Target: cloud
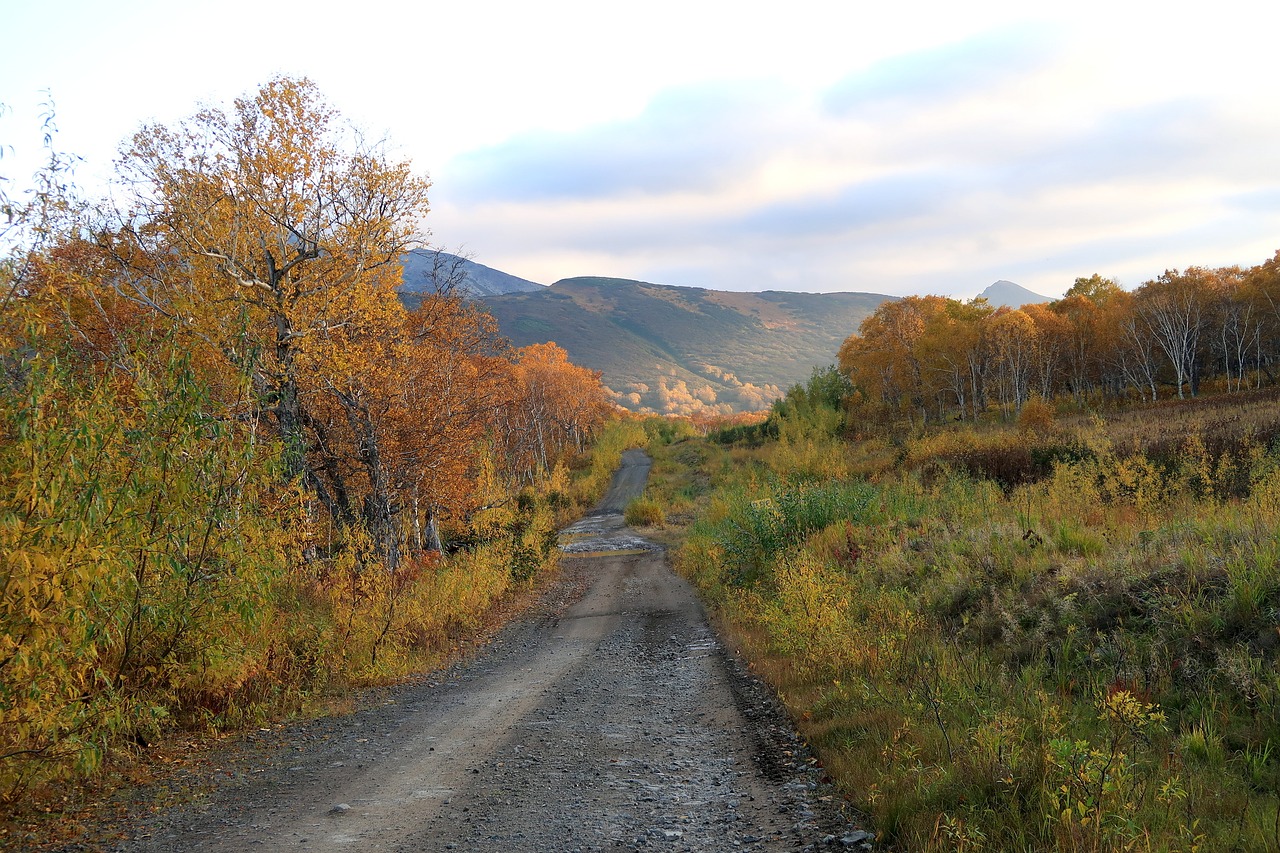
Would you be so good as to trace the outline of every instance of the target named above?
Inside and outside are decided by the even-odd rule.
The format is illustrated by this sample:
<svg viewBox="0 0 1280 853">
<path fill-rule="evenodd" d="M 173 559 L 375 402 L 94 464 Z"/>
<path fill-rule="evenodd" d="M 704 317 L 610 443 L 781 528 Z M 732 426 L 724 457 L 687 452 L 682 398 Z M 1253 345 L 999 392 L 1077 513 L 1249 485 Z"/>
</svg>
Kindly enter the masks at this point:
<svg viewBox="0 0 1280 853">
<path fill-rule="evenodd" d="M 1041 140 L 1039 145 L 997 171 L 1002 182 L 1025 191 L 1032 188 L 1084 182 L 1139 181 L 1155 175 L 1174 182 L 1195 173 L 1218 172 L 1233 159 L 1227 152 L 1235 146 L 1231 121 L 1203 99 L 1179 99 L 1108 112 L 1088 117 L 1082 116 L 1078 126 L 1066 128 Z"/>
<path fill-rule="evenodd" d="M 1223 202 L 1244 212 L 1253 213 L 1276 214 L 1280 210 L 1280 184 L 1273 184 L 1266 187 L 1240 192 L 1225 198 Z M 1280 235 L 1277 235 L 1277 242 L 1280 242 Z"/>
<path fill-rule="evenodd" d="M 849 76 L 829 89 L 824 98 L 824 109 L 838 117 L 855 117 L 875 113 L 925 109 L 931 105 L 963 98 L 983 97 L 989 90 L 1016 82 L 1048 64 L 1057 51 L 1053 39 L 1040 27 L 1021 27 L 986 33 L 960 42 L 888 58 Z"/>
<path fill-rule="evenodd" d="M 523 137 L 470 154 L 439 176 L 437 209 L 471 239 L 480 259 L 540 281 L 591 273 L 725 289 L 862 290 L 887 293 L 934 292 L 971 295 L 1001 277 L 1050 295 L 1062 292 L 1075 277 L 1097 271 L 1137 283 L 1168 266 L 1257 262 L 1271 255 L 1266 236 L 1280 232 L 1280 115 L 1271 103 L 1166 91 L 1140 92 L 1103 58 L 1042 30 L 1023 27 L 901 56 L 809 89 L 733 81 L 668 90 L 632 118 L 577 130 Z"/>
<path fill-rule="evenodd" d="M 959 191 L 964 182 L 951 175 L 934 171 L 924 171 L 888 175 L 837 187 L 833 191 L 813 194 L 802 198 L 766 203 L 745 215 L 722 223 L 719 229 L 722 233 L 742 233 L 769 239 L 810 238 L 848 232 L 874 226 L 882 227 L 889 223 L 906 221 L 926 213 Z"/>
<path fill-rule="evenodd" d="M 524 201 L 581 199 L 694 190 L 708 191 L 726 185 L 758 166 L 771 146 L 785 136 L 785 124 L 775 110 L 785 102 L 775 87 L 749 82 L 703 84 L 663 92 L 635 119 L 612 122 L 574 132 L 539 132 L 463 155 L 450 164 L 459 197 L 475 204 L 499 199 Z"/>
</svg>

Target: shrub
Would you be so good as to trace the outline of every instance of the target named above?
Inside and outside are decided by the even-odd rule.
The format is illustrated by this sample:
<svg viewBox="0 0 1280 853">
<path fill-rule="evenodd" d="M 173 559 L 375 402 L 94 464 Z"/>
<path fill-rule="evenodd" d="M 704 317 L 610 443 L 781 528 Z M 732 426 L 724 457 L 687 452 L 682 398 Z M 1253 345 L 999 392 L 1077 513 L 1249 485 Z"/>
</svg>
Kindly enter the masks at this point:
<svg viewBox="0 0 1280 853">
<path fill-rule="evenodd" d="M 625 522 L 632 526 L 662 526 L 665 522 L 665 512 L 659 503 L 649 498 L 641 497 L 633 500 L 627 505 L 624 515 Z"/>
<path fill-rule="evenodd" d="M 800 544 L 805 536 L 840 520 L 866 521 L 876 510 L 873 503 L 878 493 L 869 484 L 844 481 L 822 484 L 781 485 L 766 495 L 753 498 L 744 493 L 738 495 L 729 508 L 729 514 L 709 533 L 726 555 L 729 582 L 742 587 L 752 586 L 765 574 L 773 558 L 786 548 Z"/>
<path fill-rule="evenodd" d="M 1046 401 L 1039 397 L 1035 397 L 1024 404 L 1018 418 L 1018 426 L 1023 431 L 1043 436 L 1049 433 L 1054 426 L 1055 416 L 1053 409 Z"/>
<path fill-rule="evenodd" d="M 30 362 L 19 380 L 0 393 L 0 599 L 0 798 L 16 795 L 32 782 L 95 770 L 106 748 L 130 740 L 145 742 L 171 717 L 198 706 L 221 712 L 253 697 L 241 692 L 265 666 L 269 644 L 261 629 L 271 623 L 273 589 L 285 570 L 286 525 L 299 523 L 302 507 L 266 487 L 274 481 L 272 448 L 249 441 L 235 419 L 216 417 L 218 409 L 182 357 L 174 351 L 153 370 L 135 363 L 132 380 L 77 380 L 52 356 Z"/>
</svg>

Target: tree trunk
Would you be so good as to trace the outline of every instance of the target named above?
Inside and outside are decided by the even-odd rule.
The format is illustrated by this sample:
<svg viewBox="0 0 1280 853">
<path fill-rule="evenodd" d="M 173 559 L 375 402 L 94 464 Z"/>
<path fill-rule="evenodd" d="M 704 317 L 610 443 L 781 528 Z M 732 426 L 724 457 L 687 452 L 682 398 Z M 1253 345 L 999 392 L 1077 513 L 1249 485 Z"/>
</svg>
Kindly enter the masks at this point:
<svg viewBox="0 0 1280 853">
<path fill-rule="evenodd" d="M 428 550 L 439 552 L 443 550 L 439 532 L 436 514 L 433 509 L 428 508 L 428 521 L 427 530 L 428 536 L 426 544 Z"/>
</svg>

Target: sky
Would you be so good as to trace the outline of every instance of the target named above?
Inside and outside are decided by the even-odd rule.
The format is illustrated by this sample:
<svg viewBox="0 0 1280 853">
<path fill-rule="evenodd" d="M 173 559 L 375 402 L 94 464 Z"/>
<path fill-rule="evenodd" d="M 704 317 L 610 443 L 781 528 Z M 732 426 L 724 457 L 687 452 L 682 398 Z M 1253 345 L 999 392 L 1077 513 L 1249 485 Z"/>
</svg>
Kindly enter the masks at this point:
<svg viewBox="0 0 1280 853">
<path fill-rule="evenodd" d="M 968 299 L 999 278 L 1057 297 L 1078 277 L 1100 272 L 1132 288 L 1170 268 L 1258 264 L 1280 250 L 1280 74 L 1274 61 L 1280 4 L 1233 0 L 1195 5 L 1142 2 L 863 2 L 654 0 L 641 4 L 594 2 L 352 2 L 0 0 L 0 172 L 13 192 L 34 168 L 47 101 L 56 104 L 57 147 L 80 156 L 76 180 L 91 194 L 105 192 L 117 148 L 144 123 L 176 123 L 207 103 L 226 105 L 277 75 L 309 76 L 340 114 L 432 178 L 431 243 L 541 284 L 583 274 L 731 290 L 862 291 L 897 295 L 933 293 Z"/>
</svg>

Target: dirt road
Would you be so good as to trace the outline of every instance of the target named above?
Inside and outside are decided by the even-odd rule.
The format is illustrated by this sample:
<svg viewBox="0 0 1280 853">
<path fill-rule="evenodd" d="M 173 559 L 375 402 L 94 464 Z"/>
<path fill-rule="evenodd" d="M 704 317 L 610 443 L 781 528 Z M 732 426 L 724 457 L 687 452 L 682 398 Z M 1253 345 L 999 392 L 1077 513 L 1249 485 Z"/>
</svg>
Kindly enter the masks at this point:
<svg viewBox="0 0 1280 853">
<path fill-rule="evenodd" d="M 140 824 L 120 850 L 527 851 L 669 850 L 695 851 L 859 849 L 869 846 L 817 784 L 816 773 L 767 691 L 750 678 L 716 640 L 690 587 L 669 570 L 662 551 L 623 527 L 620 513 L 627 500 L 643 489 L 649 461 L 638 451 L 628 454 L 602 507 L 564 533 L 563 575 L 522 618 L 507 627 L 478 655 L 431 680 L 385 693 L 377 705 L 354 714 L 257 734 L 219 764 L 216 789 L 207 799 Z"/>
</svg>

